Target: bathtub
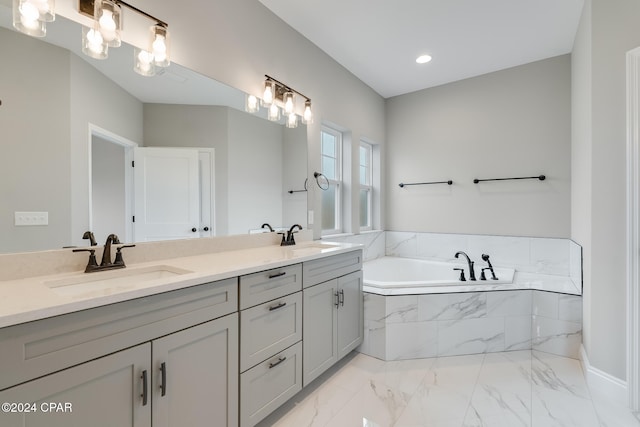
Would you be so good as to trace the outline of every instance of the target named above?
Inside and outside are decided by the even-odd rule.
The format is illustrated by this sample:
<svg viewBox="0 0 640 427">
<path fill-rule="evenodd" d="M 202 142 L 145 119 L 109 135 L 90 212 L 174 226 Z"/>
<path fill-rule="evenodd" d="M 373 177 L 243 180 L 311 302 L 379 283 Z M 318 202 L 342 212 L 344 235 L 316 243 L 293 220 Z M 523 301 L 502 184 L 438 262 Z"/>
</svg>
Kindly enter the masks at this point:
<svg viewBox="0 0 640 427">
<path fill-rule="evenodd" d="M 468 265 L 460 263 L 444 262 L 388 256 L 365 262 L 363 266 L 364 283 L 365 291 L 387 290 L 414 289 L 442 287 L 448 288 L 453 287 L 494 288 L 499 285 L 512 284 L 515 270 L 506 268 L 493 268 L 498 279 L 492 281 L 490 271 L 486 270 L 487 281 L 480 280 L 480 269 L 487 266 L 483 264 L 476 264 L 474 269 L 477 280 L 473 281 L 469 280 Z M 455 268 L 465 268 L 466 281 L 459 281 L 460 272 L 453 270 Z M 454 288 L 448 292 L 457 292 Z M 471 290 L 481 290 L 479 289 L 467 289 Z M 424 293 L 429 293 L 426 289 Z"/>
</svg>

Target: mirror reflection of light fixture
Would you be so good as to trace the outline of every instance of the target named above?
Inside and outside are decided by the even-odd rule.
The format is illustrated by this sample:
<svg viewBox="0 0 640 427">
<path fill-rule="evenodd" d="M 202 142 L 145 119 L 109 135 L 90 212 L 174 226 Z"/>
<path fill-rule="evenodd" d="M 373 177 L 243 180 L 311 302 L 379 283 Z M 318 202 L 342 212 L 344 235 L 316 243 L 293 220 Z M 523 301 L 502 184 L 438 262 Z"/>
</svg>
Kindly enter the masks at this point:
<svg viewBox="0 0 640 427">
<path fill-rule="evenodd" d="M 89 57 L 96 59 L 106 59 L 108 56 L 108 44 L 104 39 L 97 24 L 92 28 L 82 26 L 82 52 Z"/>
<path fill-rule="evenodd" d="M 267 116 L 268 120 L 273 121 L 279 121 L 280 117 L 280 109 L 274 102 L 270 105 L 268 109 Z"/>
<path fill-rule="evenodd" d="M 156 69 L 155 65 L 153 61 L 153 54 L 145 50 L 137 48 L 134 48 L 134 71 L 139 74 L 147 77 L 156 75 Z"/>
<path fill-rule="evenodd" d="M 15 29 L 25 34 L 35 37 L 44 37 L 46 34 L 46 22 L 51 22 L 55 20 L 54 0 L 13 0 L 13 25 Z"/>
<path fill-rule="evenodd" d="M 296 128 L 298 125 L 298 116 L 294 113 L 292 112 L 287 115 L 287 119 L 285 124 L 287 128 Z"/>
<path fill-rule="evenodd" d="M 255 113 L 259 111 L 259 101 L 257 97 L 256 96 L 247 94 L 246 96 L 245 105 L 245 111 L 251 113 Z"/>
<path fill-rule="evenodd" d="M 301 93 L 285 85 L 272 77 L 265 75 L 264 90 L 261 102 L 262 106 L 267 107 L 267 118 L 272 121 L 278 121 L 280 118 L 280 105 L 286 118 L 285 123 L 288 128 L 295 128 L 298 124 L 298 116 L 295 112 L 295 108 L 296 96 L 304 98 L 305 102 L 304 112 L 301 120 L 303 124 L 313 123 L 313 116 L 311 108 L 311 100 Z M 259 109 L 257 97 L 253 95 L 247 95 L 245 105 L 245 111 L 252 113 L 256 113 Z"/>
</svg>

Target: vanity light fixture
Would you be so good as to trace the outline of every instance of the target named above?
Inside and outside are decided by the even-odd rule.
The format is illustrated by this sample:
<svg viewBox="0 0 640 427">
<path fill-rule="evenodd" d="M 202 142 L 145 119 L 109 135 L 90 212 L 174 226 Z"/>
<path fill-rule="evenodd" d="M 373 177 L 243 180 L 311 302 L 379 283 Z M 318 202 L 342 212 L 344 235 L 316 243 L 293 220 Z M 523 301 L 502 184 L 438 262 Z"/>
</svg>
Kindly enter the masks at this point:
<svg viewBox="0 0 640 427">
<path fill-rule="evenodd" d="M 99 29 L 97 24 L 92 28 L 82 26 L 82 52 L 86 55 L 95 59 L 106 59 L 108 55 L 108 44 L 104 39 Z"/>
<path fill-rule="evenodd" d="M 97 48 L 99 37 L 95 34 L 96 30 L 100 34 L 102 41 L 107 47 L 105 54 L 98 56 L 93 55 L 96 49 L 84 49 L 86 43 L 83 38 L 83 52 L 94 58 L 103 59 L 107 57 L 109 47 L 119 47 L 121 43 L 121 37 L 123 14 L 123 7 L 144 16 L 153 22 L 149 29 L 150 34 L 147 49 L 134 48 L 134 71 L 144 76 L 152 76 L 158 74 L 157 67 L 168 67 L 170 63 L 170 54 L 168 24 L 149 14 L 121 0 L 79 0 L 79 13 L 94 19 L 93 33 L 83 30 L 83 35 L 92 37 L 92 45 Z"/>
<path fill-rule="evenodd" d="M 305 107 L 301 122 L 305 124 L 313 123 L 312 118 L 311 101 L 308 97 L 273 78 L 265 74 L 264 90 L 261 102 L 262 106 L 267 108 L 267 118 L 272 121 L 279 121 L 281 114 L 280 109 L 282 108 L 285 119 L 285 125 L 290 128 L 296 128 L 299 122 L 298 116 L 295 112 L 296 97 L 302 97 L 305 101 Z M 259 110 L 257 97 L 253 95 L 247 95 L 245 106 L 245 111 L 254 113 Z"/>
<path fill-rule="evenodd" d="M 15 29 L 25 34 L 36 37 L 44 37 L 46 34 L 46 22 L 51 22 L 55 20 L 54 0 L 13 0 L 13 25 Z"/>
</svg>

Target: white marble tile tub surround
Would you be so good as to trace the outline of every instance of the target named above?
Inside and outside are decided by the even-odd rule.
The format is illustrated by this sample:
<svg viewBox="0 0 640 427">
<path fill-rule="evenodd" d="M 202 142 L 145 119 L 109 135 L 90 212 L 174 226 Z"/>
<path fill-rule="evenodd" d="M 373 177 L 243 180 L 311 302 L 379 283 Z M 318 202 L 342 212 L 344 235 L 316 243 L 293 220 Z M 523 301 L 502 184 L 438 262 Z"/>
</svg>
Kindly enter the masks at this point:
<svg viewBox="0 0 640 427">
<path fill-rule="evenodd" d="M 355 353 L 347 357 L 260 423 L 258 427 L 290 427 L 313 426 L 345 427 L 555 427 L 640 427 L 640 422 L 629 411 L 597 396 L 589 390 L 584 379 L 579 361 L 530 350 L 385 362 L 365 355 Z"/>
<path fill-rule="evenodd" d="M 323 240 L 335 242 L 360 244 L 363 245 L 363 255 L 364 261 L 370 261 L 385 256 L 385 231 L 369 231 L 354 235 L 344 235 L 323 237 Z"/>
<path fill-rule="evenodd" d="M 460 262 L 454 256 L 457 251 L 464 251 L 475 261 L 477 268 L 485 265 L 481 258 L 481 254 L 489 254 L 493 267 L 505 267 L 515 269 L 516 273 L 514 280 L 515 288 L 545 290 L 577 295 L 582 294 L 582 248 L 570 239 L 473 235 L 437 233 L 386 231 L 339 237 L 335 241 L 365 244 L 365 261 L 387 256 L 424 259 L 449 262 Z M 466 288 L 460 291 L 476 291 L 481 289 L 473 288 Z M 492 287 L 488 290 L 504 290 L 509 288 Z M 384 253 L 381 253 L 381 244 L 384 244 Z M 382 294 L 393 294 L 391 291 Z"/>
<path fill-rule="evenodd" d="M 535 349 L 578 359 L 582 332 L 581 318 L 582 314 L 581 297 L 539 291 L 520 290 L 507 291 L 387 296 L 365 292 L 364 315 L 364 340 L 359 352 L 384 360 L 400 360 L 441 356 L 486 353 L 514 350 Z"/>
</svg>

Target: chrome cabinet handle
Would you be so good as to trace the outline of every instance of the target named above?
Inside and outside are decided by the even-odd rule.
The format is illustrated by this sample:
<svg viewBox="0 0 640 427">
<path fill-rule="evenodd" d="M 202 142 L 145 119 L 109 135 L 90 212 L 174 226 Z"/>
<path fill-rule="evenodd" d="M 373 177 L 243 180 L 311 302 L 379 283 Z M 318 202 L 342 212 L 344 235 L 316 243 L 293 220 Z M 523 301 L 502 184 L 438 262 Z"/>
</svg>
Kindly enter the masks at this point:
<svg viewBox="0 0 640 427">
<path fill-rule="evenodd" d="M 275 362 L 269 364 L 269 369 L 271 369 L 277 366 L 286 360 L 286 357 L 284 356 L 282 356 Z"/>
<path fill-rule="evenodd" d="M 344 307 L 344 291 L 343 289 L 339 291 L 340 296 L 339 301 L 340 305 Z"/>
<path fill-rule="evenodd" d="M 283 301 L 278 304 L 279 305 L 271 306 L 269 307 L 269 311 L 272 311 L 277 310 L 285 306 L 286 306 L 287 303 Z"/>
<path fill-rule="evenodd" d="M 338 308 L 340 304 L 339 294 L 337 291 L 334 295 L 335 299 L 335 301 L 334 305 Z"/>
</svg>

